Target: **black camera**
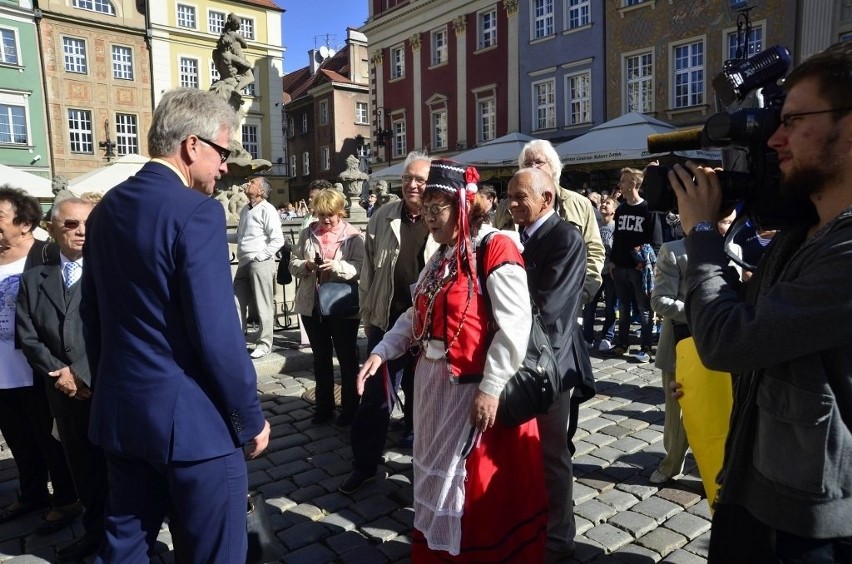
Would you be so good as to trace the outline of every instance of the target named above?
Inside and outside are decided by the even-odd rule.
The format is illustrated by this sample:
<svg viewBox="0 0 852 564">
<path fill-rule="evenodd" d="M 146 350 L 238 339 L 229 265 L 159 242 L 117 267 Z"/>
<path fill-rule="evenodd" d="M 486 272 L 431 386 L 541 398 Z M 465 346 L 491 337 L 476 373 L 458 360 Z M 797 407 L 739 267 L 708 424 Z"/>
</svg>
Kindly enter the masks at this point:
<svg viewBox="0 0 852 564">
<path fill-rule="evenodd" d="M 723 168 L 718 174 L 722 190 L 723 208 L 727 210 L 739 205 L 739 215 L 747 215 L 761 228 L 774 229 L 810 221 L 815 213 L 812 203 L 805 198 L 792 196 L 780 191 L 780 172 L 776 152 L 768 147 L 767 142 L 780 125 L 780 113 L 786 96 L 779 83 L 790 67 L 792 57 L 785 47 L 775 46 L 744 60 L 727 61 L 723 70 L 713 81 L 718 108 L 724 109 L 709 118 L 702 128 L 648 136 L 648 149 L 650 153 L 704 149 L 721 149 Z M 661 212 L 676 211 L 677 202 L 667 177 L 668 168 L 649 166 L 643 184 L 644 196 L 652 210 Z M 759 88 L 759 95 L 751 94 Z"/>
</svg>

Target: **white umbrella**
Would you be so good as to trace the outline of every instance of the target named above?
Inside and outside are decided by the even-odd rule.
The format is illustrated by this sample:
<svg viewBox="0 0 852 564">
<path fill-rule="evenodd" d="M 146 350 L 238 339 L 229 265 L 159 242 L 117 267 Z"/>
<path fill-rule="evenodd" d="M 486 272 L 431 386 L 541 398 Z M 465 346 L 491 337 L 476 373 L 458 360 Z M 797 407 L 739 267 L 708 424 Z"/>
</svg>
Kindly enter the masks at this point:
<svg viewBox="0 0 852 564">
<path fill-rule="evenodd" d="M 652 134 L 669 133 L 678 130 L 675 126 L 638 112 L 631 112 L 593 128 L 587 133 L 557 146 L 556 150 L 565 165 L 618 161 L 641 160 L 661 156 L 669 153 L 649 153 L 647 146 L 647 137 Z M 712 151 L 682 151 L 675 154 L 686 157 L 708 159 L 720 159 L 719 153 Z"/>
<path fill-rule="evenodd" d="M 393 180 L 400 181 L 404 168 L 404 161 L 403 161 L 396 164 L 377 170 L 370 174 L 369 178 L 371 182 L 379 180 L 384 180 L 388 181 Z"/>
<path fill-rule="evenodd" d="M 454 155 L 451 159 L 463 164 L 484 168 L 489 168 L 509 166 L 517 166 L 518 155 L 526 143 L 536 138 L 519 132 L 514 132 L 484 143 L 473 149 Z"/>
<path fill-rule="evenodd" d="M 118 184 L 137 173 L 150 158 L 135 154 L 127 154 L 108 164 L 71 179 L 68 187 L 71 192 L 78 196 L 88 192 L 95 192 L 103 194 Z"/>
<path fill-rule="evenodd" d="M 50 199 L 54 197 L 51 186 L 51 181 L 46 178 L 18 169 L 6 165 L 0 164 L 0 183 L 4 184 L 8 184 L 13 187 L 23 189 L 26 193 L 35 198 Z"/>
</svg>

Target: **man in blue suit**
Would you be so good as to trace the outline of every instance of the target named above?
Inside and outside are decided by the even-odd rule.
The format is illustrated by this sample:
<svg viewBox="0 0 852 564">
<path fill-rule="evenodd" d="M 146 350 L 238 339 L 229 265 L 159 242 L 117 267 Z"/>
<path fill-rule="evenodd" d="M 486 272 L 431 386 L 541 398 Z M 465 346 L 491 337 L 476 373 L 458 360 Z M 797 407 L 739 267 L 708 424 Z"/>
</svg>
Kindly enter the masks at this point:
<svg viewBox="0 0 852 564">
<path fill-rule="evenodd" d="M 216 95 L 193 89 L 167 91 L 155 111 L 147 139 L 152 159 L 134 176 L 112 189 L 89 216 L 81 307 L 94 390 L 91 412 L 90 439 L 104 450 L 107 459 L 109 488 L 106 510 L 106 540 L 95 562 L 145 563 L 166 513 L 184 541 L 188 560 L 195 563 L 232 563 L 245 561 L 247 474 L 242 445 L 249 442 L 248 455 L 255 458 L 266 448 L 270 434 L 256 393 L 256 374 L 247 355 L 233 299 L 223 207 L 211 197 L 217 177 L 226 172 L 227 146 L 239 123 L 232 109 Z"/>
<path fill-rule="evenodd" d="M 539 310 L 551 341 L 561 376 L 562 394 L 546 413 L 537 417 L 549 503 L 546 562 L 557 562 L 569 559 L 574 556 L 576 527 L 573 511 L 573 474 L 568 432 L 569 421 L 581 402 L 594 396 L 595 390 L 591 364 L 576 315 L 582 302 L 586 270 L 586 247 L 579 230 L 573 225 L 561 219 L 554 211 L 557 187 L 549 173 L 537 168 L 524 168 L 515 173 L 508 186 L 509 209 L 515 223 L 521 226 L 520 238 L 524 245 L 523 256 L 527 273 L 530 295 Z"/>
</svg>

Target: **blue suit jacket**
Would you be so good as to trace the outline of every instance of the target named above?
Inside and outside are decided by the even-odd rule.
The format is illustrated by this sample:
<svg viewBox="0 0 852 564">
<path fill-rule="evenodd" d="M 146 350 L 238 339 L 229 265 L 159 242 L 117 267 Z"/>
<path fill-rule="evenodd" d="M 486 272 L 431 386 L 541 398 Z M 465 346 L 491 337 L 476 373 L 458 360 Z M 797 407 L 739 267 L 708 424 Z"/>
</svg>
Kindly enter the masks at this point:
<svg viewBox="0 0 852 564">
<path fill-rule="evenodd" d="M 88 218 L 81 309 L 94 388 L 89 439 L 107 451 L 140 457 L 155 462 L 202 460 L 227 454 L 259 434 L 264 423 L 256 389 L 256 374 L 248 356 L 234 301 L 223 209 L 219 202 L 184 186 L 173 171 L 160 163 L 147 163 L 138 173 L 109 191 Z"/>
</svg>

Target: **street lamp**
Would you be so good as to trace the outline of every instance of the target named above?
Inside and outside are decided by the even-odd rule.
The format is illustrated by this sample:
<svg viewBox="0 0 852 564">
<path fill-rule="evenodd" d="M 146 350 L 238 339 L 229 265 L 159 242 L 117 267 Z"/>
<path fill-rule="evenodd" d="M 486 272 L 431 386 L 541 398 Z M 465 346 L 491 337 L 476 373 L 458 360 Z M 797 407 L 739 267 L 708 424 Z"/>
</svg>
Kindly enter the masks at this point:
<svg viewBox="0 0 852 564">
<path fill-rule="evenodd" d="M 385 147 L 386 159 L 389 163 L 389 147 L 391 143 L 392 135 L 391 114 L 391 110 L 383 107 L 377 107 L 374 112 L 376 116 L 376 130 L 375 139 L 376 147 Z"/>
<path fill-rule="evenodd" d="M 752 29 L 749 12 L 755 8 L 755 6 L 750 6 L 748 1 L 740 1 L 731 4 L 731 9 L 737 12 L 737 46 L 735 56 L 735 60 L 746 60 L 749 56 L 749 42 Z"/>
<path fill-rule="evenodd" d="M 117 156 L 114 150 L 117 144 L 110 139 L 109 121 L 105 119 L 104 124 L 106 140 L 99 143 L 99 147 L 105 151 L 105 160 L 109 161 Z"/>
</svg>

